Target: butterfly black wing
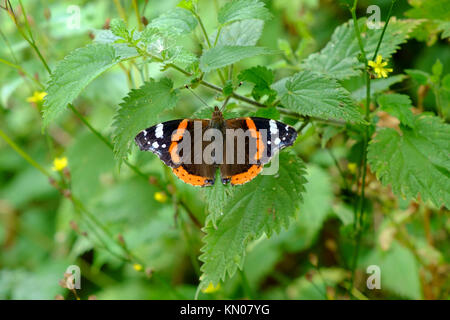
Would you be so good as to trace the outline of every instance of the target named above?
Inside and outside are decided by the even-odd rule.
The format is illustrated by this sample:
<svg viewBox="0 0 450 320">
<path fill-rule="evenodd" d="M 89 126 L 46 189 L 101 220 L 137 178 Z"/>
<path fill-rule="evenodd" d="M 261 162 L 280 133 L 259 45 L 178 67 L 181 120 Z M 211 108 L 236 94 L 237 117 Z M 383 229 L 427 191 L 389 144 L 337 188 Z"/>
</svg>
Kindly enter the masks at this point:
<svg viewBox="0 0 450 320">
<path fill-rule="evenodd" d="M 135 141 L 139 148 L 143 151 L 150 151 L 154 153 L 168 166 L 173 168 L 178 166 L 173 162 L 169 149 L 172 142 L 172 135 L 178 128 L 185 119 L 180 119 L 178 120 L 173 120 L 161 123 L 143 130 L 135 137 Z"/>
<path fill-rule="evenodd" d="M 140 149 L 144 151 L 150 151 L 156 154 L 167 166 L 171 167 L 175 175 L 183 181 L 194 186 L 204 186 L 213 184 L 215 176 L 215 165 L 207 164 L 202 161 L 197 161 L 196 157 L 201 156 L 203 152 L 195 153 L 195 144 L 199 144 L 202 151 L 209 142 L 202 142 L 203 132 L 209 127 L 210 121 L 199 119 L 179 119 L 158 124 L 142 131 L 136 136 L 135 140 Z M 197 123 L 202 131 L 197 136 L 194 132 Z M 188 150 L 189 155 L 182 154 Z M 186 149 L 182 147 L 185 142 L 184 147 L 190 147 Z"/>
</svg>

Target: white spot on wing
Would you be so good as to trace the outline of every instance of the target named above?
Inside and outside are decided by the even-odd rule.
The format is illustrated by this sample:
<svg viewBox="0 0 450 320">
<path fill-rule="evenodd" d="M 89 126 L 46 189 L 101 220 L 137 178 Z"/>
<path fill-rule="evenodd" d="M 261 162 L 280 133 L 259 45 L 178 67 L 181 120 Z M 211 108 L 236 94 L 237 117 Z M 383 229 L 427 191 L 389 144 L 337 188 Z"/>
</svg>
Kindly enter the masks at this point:
<svg viewBox="0 0 450 320">
<path fill-rule="evenodd" d="M 164 144 L 163 143 L 162 148 L 166 148 L 166 144 Z"/>
<path fill-rule="evenodd" d="M 278 130 L 277 125 L 275 120 L 271 120 L 269 121 L 270 129 L 270 133 L 273 134 L 273 135 L 278 133 Z"/>
<path fill-rule="evenodd" d="M 163 133 L 163 129 L 164 125 L 161 123 L 157 125 L 155 131 L 155 136 L 156 138 L 160 138 L 162 137 L 164 132 Z"/>
<path fill-rule="evenodd" d="M 152 147 L 156 149 L 160 147 L 159 146 L 158 142 L 154 141 L 156 142 L 153 142 Z"/>
<path fill-rule="evenodd" d="M 145 130 L 143 130 L 144 137 L 146 137 L 147 133 L 147 131 Z"/>
<path fill-rule="evenodd" d="M 279 145 L 281 141 L 278 137 L 277 137 L 274 142 L 276 145 Z"/>
</svg>

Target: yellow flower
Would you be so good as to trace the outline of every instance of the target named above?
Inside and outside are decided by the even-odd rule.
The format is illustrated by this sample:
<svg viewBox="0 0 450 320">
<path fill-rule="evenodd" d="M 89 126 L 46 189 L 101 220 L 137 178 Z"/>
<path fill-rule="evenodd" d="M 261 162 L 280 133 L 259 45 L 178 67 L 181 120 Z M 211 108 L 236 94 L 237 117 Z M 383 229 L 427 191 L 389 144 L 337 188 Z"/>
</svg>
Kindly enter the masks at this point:
<svg viewBox="0 0 450 320">
<path fill-rule="evenodd" d="M 62 171 L 66 166 L 67 168 L 68 161 L 66 157 L 61 157 L 63 158 L 55 158 L 53 162 L 53 166 L 52 170 L 55 171 Z"/>
<path fill-rule="evenodd" d="M 142 271 L 143 267 L 141 264 L 137 264 L 137 263 L 133 265 L 133 268 L 138 272 Z"/>
<path fill-rule="evenodd" d="M 215 288 L 212 283 L 213 282 L 209 283 L 208 287 L 205 288 L 201 290 L 204 293 L 213 293 L 219 290 L 220 288 L 220 284 L 219 282 Z"/>
<path fill-rule="evenodd" d="M 48 93 L 44 92 L 35 91 L 32 96 L 31 96 L 27 98 L 27 102 L 34 103 L 38 103 L 42 101 L 43 101 L 43 99 L 47 94 Z"/>
<path fill-rule="evenodd" d="M 388 73 L 393 71 L 393 69 L 391 68 L 384 68 L 388 65 L 387 61 L 384 61 L 383 63 L 383 59 L 381 55 L 377 55 L 375 61 L 370 60 L 368 63 L 369 66 L 372 67 L 378 78 L 384 77 L 385 78 L 387 77 Z"/>
<path fill-rule="evenodd" d="M 156 192 L 154 195 L 154 199 L 159 202 L 162 203 L 166 202 L 168 198 L 166 194 L 163 192 Z"/>
<path fill-rule="evenodd" d="M 356 163 L 351 162 L 349 163 L 348 163 L 347 167 L 349 171 L 353 174 L 356 173 L 356 169 L 357 167 Z"/>
</svg>

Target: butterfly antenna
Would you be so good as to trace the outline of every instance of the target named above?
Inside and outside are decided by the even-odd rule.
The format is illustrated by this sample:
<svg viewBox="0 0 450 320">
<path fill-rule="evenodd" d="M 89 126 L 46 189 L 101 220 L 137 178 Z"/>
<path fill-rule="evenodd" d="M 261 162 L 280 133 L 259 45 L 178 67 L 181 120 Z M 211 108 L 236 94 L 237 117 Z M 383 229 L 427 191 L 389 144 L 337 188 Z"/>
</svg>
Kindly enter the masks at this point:
<svg viewBox="0 0 450 320">
<path fill-rule="evenodd" d="M 209 105 L 198 95 L 187 85 L 185 85 L 186 90 L 187 89 L 197 98 L 207 107 L 209 107 Z"/>
</svg>

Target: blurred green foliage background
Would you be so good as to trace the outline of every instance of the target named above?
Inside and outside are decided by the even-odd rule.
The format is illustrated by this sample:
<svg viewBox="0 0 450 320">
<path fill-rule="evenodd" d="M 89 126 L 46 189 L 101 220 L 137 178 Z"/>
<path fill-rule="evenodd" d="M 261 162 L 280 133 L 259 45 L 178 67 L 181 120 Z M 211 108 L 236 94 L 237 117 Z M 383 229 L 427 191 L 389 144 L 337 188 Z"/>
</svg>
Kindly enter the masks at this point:
<svg viewBox="0 0 450 320">
<path fill-rule="evenodd" d="M 77 293 L 81 299 L 159 299 L 194 298 L 198 283 L 199 261 L 202 233 L 185 212 L 154 184 L 139 177 L 125 165 L 118 169 L 111 151 L 70 112 L 43 134 L 41 130 L 41 99 L 29 100 L 35 92 L 44 91 L 24 75 L 24 71 L 46 84 L 48 76 L 42 64 L 28 43 L 23 39 L 6 11 L 0 9 L 0 58 L 16 66 L 0 63 L 0 128 L 36 161 L 50 171 L 55 158 L 68 157 L 68 169 L 52 175 L 65 175 L 73 193 L 106 228 L 114 243 L 77 211 L 67 197 L 59 193 L 43 175 L 0 139 L 0 299 L 75 299 L 74 294 L 59 284 L 69 264 L 81 267 L 82 287 Z M 299 215 L 289 228 L 271 237 L 255 240 L 248 247 L 243 270 L 224 282 L 215 292 L 199 294 L 202 299 L 234 298 L 293 299 L 348 299 L 349 273 L 353 251 L 353 209 L 349 200 L 354 191 L 345 189 L 336 162 L 348 181 L 355 181 L 360 145 L 337 134 L 326 149 L 321 147 L 324 130 L 310 128 L 300 138 L 294 149 L 307 164 L 307 183 Z M 447 210 L 420 203 L 398 199 L 369 172 L 367 189 L 370 229 L 363 235 L 353 297 L 376 299 L 449 299 L 450 218 Z M 350 19 L 350 12 L 343 1 L 317 0 L 264 0 L 274 16 L 265 26 L 259 45 L 284 50 L 284 54 L 251 58 L 239 64 L 240 70 L 260 64 L 275 69 L 275 81 L 291 74 L 300 60 L 324 47 L 337 26 Z M 23 0 L 35 40 L 51 69 L 71 51 L 90 43 L 98 30 L 108 27 L 110 19 L 120 17 L 117 3 L 121 3 L 130 26 L 138 25 L 131 1 L 61 1 Z M 120 67 L 115 67 L 92 82 L 76 101 L 77 108 L 88 117 L 91 124 L 106 136 L 111 136 L 112 117 L 130 88 L 126 75 Z M 403 69 L 417 69 L 430 72 L 437 59 L 442 62 L 445 76 L 450 70 L 450 43 L 429 23 L 417 28 L 412 37 L 394 56 L 391 62 L 395 74 L 403 73 Z M 150 153 L 139 153 L 134 150 L 130 160 L 163 185 L 173 185 L 191 211 L 201 222 L 206 212 L 203 190 L 188 187 L 167 174 L 159 159 Z M 161 120 L 190 117 L 202 104 L 185 89 L 176 108 L 162 115 Z M 138 1 L 139 11 L 149 21 L 177 5 L 177 0 L 155 1 Z M 215 29 L 217 9 L 225 2 L 199 0 L 199 11 L 207 30 Z M 407 77 L 390 88 L 394 91 L 410 95 L 416 106 L 421 93 L 418 84 Z M 382 270 L 381 290 L 370 290 L 366 287 L 367 265 L 379 265 Z M 145 261 L 145 267 L 124 261 L 115 255 L 121 243 Z M 174 79 L 175 86 L 183 86 L 185 79 L 173 71 L 163 71 L 153 62 L 150 66 L 151 77 L 158 78 L 164 72 Z M 379 4 L 383 19 L 391 1 L 359 1 L 358 16 L 366 16 L 366 8 L 372 4 Z M 186 37 L 184 45 L 195 53 L 200 53 L 201 34 L 198 29 L 191 37 Z M 393 15 L 401 19 L 412 6 L 406 1 L 397 1 Z M 426 110 L 436 110 L 434 93 L 429 91 L 421 102 Z M 215 93 L 200 87 L 197 92 L 211 105 L 216 104 Z M 79 28 L 70 28 L 70 22 L 78 7 L 81 18 Z M 361 81 L 353 79 L 344 84 L 350 90 L 361 86 Z M 18 1 L 10 1 L 17 15 L 23 15 Z M 250 93 L 250 86 L 244 84 L 241 92 Z M 105 240 L 99 242 L 96 232 Z"/>
</svg>

